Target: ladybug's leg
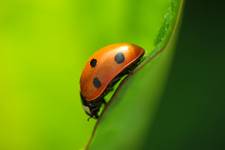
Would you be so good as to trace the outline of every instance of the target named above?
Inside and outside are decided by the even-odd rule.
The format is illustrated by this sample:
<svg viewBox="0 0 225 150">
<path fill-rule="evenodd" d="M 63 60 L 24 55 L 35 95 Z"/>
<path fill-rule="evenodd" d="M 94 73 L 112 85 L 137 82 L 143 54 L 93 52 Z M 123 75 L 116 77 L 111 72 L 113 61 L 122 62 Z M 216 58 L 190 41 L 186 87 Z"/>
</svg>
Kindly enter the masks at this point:
<svg viewBox="0 0 225 150">
<path fill-rule="evenodd" d="M 133 72 L 133 68 L 128 68 L 127 70 L 127 74 L 131 74 Z"/>
<path fill-rule="evenodd" d="M 121 75 L 122 76 L 130 74 L 134 71 L 133 70 L 131 67 L 129 67 L 125 69 Z"/>
<path fill-rule="evenodd" d="M 138 60 L 125 69 L 125 74 L 132 74 L 134 70 L 134 69 L 144 60 L 139 58 Z"/>
<path fill-rule="evenodd" d="M 129 67 L 127 69 L 129 75 L 131 72 L 131 75 L 136 67 L 137 67 L 138 63 L 135 63 L 133 64 Z"/>
<path fill-rule="evenodd" d="M 109 92 L 113 91 L 113 86 L 109 86 L 107 90 L 107 92 Z"/>
<path fill-rule="evenodd" d="M 103 98 L 102 97 L 102 102 L 105 106 L 107 104 L 106 100 Z"/>
<path fill-rule="evenodd" d="M 97 119 L 99 118 L 99 115 L 97 114 L 95 114 L 94 118 Z"/>
</svg>

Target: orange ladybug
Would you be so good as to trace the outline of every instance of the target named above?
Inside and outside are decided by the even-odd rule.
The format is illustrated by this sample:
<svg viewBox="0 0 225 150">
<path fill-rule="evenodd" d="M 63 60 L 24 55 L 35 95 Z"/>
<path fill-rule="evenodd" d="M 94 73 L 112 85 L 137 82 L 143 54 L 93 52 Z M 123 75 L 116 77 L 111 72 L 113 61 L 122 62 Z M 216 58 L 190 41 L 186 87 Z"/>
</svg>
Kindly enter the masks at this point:
<svg viewBox="0 0 225 150">
<path fill-rule="evenodd" d="M 121 79 L 124 75 L 128 74 L 137 66 L 145 52 L 144 49 L 136 45 L 128 43 L 120 43 L 118 44 L 113 44 L 105 47 L 99 50 L 92 55 L 89 59 L 81 75 L 80 82 L 80 94 L 84 110 L 90 117 L 98 118 L 98 113 L 102 104 L 105 103 L 104 97 L 108 92 L 112 90 L 114 84 Z"/>
</svg>

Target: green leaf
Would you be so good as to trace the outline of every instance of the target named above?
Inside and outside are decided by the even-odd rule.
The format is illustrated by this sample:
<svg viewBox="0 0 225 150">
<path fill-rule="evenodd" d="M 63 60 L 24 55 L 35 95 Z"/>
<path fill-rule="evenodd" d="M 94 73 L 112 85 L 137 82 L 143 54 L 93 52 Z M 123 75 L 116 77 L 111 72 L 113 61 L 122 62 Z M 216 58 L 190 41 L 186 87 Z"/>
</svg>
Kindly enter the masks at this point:
<svg viewBox="0 0 225 150">
<path fill-rule="evenodd" d="M 145 60 L 133 73 L 123 80 L 117 90 L 104 110 L 101 116 L 97 122 L 89 142 L 86 147 L 88 149 L 98 150 L 133 149 L 141 149 L 146 143 L 145 137 L 147 137 L 147 131 L 151 125 L 159 102 L 159 98 L 163 89 L 167 74 L 173 54 L 174 46 L 175 43 L 183 5 L 183 1 L 175 0 L 165 2 L 168 4 L 163 16 L 163 20 L 157 37 L 148 40 L 155 40 L 154 49 L 145 59 Z M 151 9 L 151 3 L 149 2 L 147 6 Z M 154 12 L 162 11 L 162 8 Z"/>
</svg>

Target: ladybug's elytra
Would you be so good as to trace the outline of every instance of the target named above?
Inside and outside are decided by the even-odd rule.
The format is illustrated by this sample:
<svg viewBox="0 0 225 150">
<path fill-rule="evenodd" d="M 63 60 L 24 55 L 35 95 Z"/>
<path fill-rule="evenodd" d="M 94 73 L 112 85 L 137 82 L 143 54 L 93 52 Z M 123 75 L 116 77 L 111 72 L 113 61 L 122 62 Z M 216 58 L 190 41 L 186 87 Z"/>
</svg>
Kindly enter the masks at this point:
<svg viewBox="0 0 225 150">
<path fill-rule="evenodd" d="M 105 102 L 104 97 L 109 91 L 111 91 L 114 84 L 131 71 L 137 66 L 145 52 L 144 49 L 136 45 L 128 43 L 120 43 L 118 44 L 113 44 L 105 47 L 99 50 L 92 55 L 89 59 L 81 75 L 80 82 L 80 94 L 84 110 L 90 117 L 98 118 L 98 113 L 101 106 Z"/>
</svg>

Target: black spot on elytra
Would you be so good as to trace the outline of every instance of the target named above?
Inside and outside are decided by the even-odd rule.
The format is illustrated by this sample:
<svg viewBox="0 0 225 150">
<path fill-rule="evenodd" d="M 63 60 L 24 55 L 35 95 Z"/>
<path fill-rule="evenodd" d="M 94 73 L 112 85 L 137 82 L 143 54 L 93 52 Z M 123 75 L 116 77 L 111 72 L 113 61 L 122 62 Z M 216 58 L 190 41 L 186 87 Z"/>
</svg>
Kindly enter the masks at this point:
<svg viewBox="0 0 225 150">
<path fill-rule="evenodd" d="M 101 86 L 101 82 L 100 81 L 96 76 L 93 80 L 93 85 L 97 88 L 99 88 Z"/>
<path fill-rule="evenodd" d="M 123 54 L 123 53 L 120 52 L 116 54 L 114 58 L 117 64 L 120 64 L 124 62 L 125 58 Z"/>
<path fill-rule="evenodd" d="M 97 60 L 96 59 L 92 59 L 90 62 L 91 67 L 94 68 L 97 64 Z"/>
</svg>

